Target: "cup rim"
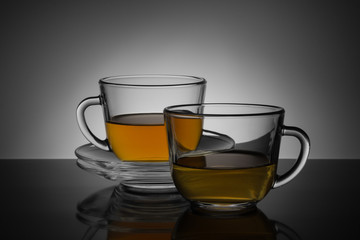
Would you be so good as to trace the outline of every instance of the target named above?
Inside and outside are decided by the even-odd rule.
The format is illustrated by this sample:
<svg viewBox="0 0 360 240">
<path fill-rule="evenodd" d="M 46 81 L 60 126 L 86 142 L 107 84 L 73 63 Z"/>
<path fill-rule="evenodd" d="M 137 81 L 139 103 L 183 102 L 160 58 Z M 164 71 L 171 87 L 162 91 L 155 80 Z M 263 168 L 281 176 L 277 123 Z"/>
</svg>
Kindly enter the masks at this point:
<svg viewBox="0 0 360 240">
<path fill-rule="evenodd" d="M 134 75 L 118 75 L 107 77 L 102 78 L 99 80 L 99 84 L 104 85 L 109 85 L 127 87 L 144 87 L 148 88 L 155 87 L 170 87 L 183 86 L 196 85 L 200 85 L 207 84 L 205 78 L 195 76 L 187 75 L 158 74 L 136 74 Z M 152 79 L 155 81 L 150 81 Z"/>
<path fill-rule="evenodd" d="M 230 102 L 223 103 L 217 102 L 215 103 L 188 104 L 174 105 L 164 108 L 164 115 L 168 114 L 169 115 L 180 117 L 239 117 L 262 116 L 276 115 L 280 115 L 285 113 L 285 108 L 273 105 L 253 103 L 228 103 Z M 196 107 L 198 108 L 215 107 L 222 107 L 230 107 L 229 106 L 237 108 L 243 108 L 247 107 L 249 109 L 251 108 L 255 110 L 252 112 L 246 111 L 248 112 L 228 112 L 224 111 L 220 113 L 196 113 L 188 111 L 185 111 L 189 109 L 189 108 Z"/>
</svg>

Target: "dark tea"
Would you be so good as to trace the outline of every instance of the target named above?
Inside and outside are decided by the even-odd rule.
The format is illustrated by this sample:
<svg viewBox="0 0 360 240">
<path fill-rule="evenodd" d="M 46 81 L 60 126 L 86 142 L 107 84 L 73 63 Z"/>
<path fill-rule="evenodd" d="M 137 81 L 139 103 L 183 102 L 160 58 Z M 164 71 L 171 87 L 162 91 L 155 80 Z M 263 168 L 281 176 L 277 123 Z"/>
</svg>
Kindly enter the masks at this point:
<svg viewBox="0 0 360 240">
<path fill-rule="evenodd" d="M 172 175 L 177 188 L 182 195 L 189 200 L 215 204 L 219 203 L 226 204 L 249 202 L 256 202 L 262 199 L 266 195 L 273 185 L 276 172 L 276 165 L 270 162 L 268 158 L 263 154 L 254 152 L 233 150 L 234 151 L 212 153 L 212 154 L 201 156 L 189 156 L 180 158 L 173 164 Z"/>
</svg>

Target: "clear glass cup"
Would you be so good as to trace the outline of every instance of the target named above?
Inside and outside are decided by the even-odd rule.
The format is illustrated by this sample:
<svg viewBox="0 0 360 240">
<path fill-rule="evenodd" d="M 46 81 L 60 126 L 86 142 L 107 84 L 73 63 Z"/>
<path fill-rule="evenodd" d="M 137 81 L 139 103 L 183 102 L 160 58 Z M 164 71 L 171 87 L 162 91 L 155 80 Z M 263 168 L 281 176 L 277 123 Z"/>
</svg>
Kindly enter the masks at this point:
<svg viewBox="0 0 360 240">
<path fill-rule="evenodd" d="M 309 154 L 310 142 L 306 132 L 296 127 L 290 127 L 283 124 L 285 111 L 281 107 L 265 105 L 230 103 L 198 104 L 174 106 L 170 106 L 164 109 L 165 123 L 167 128 L 170 154 L 171 172 L 175 185 L 180 193 L 187 199 L 191 201 L 193 207 L 200 211 L 243 211 L 254 209 L 257 202 L 263 199 L 270 190 L 281 186 L 292 180 L 303 168 Z M 277 175 L 277 167 L 281 140 L 282 136 L 293 136 L 300 140 L 301 150 L 297 160 L 293 167 L 281 176 Z"/>
<path fill-rule="evenodd" d="M 175 189 L 169 171 L 169 160 L 168 146 L 163 114 L 163 109 L 167 106 L 177 104 L 195 104 L 202 103 L 205 95 L 206 80 L 199 77 L 167 75 L 133 75 L 129 76 L 116 76 L 99 79 L 100 95 L 84 99 L 77 108 L 77 119 L 80 130 L 90 143 L 100 149 L 113 152 L 121 163 L 122 175 L 121 184 L 129 190 L 138 191 L 158 191 Z M 85 120 L 85 110 L 92 105 L 102 105 L 107 139 L 100 139 L 91 132 Z"/>
</svg>

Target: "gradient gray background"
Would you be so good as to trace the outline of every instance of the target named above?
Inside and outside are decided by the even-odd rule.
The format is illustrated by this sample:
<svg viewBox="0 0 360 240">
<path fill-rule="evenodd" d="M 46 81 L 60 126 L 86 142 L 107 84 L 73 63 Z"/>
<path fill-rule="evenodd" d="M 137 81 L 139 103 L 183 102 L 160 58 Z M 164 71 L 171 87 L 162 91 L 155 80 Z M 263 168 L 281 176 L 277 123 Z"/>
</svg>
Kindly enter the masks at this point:
<svg viewBox="0 0 360 240">
<path fill-rule="evenodd" d="M 360 66 L 359 31 L 360 15 L 359 4 L 347 1 L 144 1 L 37 1 L 9 1 L 1 6 L 1 81 L 0 96 L 1 112 L 0 125 L 1 131 L 0 158 L 75 158 L 74 149 L 87 142 L 78 129 L 75 117 L 75 109 L 82 98 L 99 94 L 97 80 L 102 77 L 120 74 L 155 73 L 182 74 L 201 76 L 208 80 L 206 101 L 252 102 L 279 105 L 286 109 L 285 123 L 303 128 L 309 135 L 312 141 L 311 158 L 360 158 L 359 136 L 360 132 L 359 88 Z M 98 135 L 105 136 L 100 108 L 94 107 L 87 112 L 91 126 Z M 281 148 L 281 157 L 295 158 L 299 148 L 296 140 L 286 137 Z"/>
</svg>

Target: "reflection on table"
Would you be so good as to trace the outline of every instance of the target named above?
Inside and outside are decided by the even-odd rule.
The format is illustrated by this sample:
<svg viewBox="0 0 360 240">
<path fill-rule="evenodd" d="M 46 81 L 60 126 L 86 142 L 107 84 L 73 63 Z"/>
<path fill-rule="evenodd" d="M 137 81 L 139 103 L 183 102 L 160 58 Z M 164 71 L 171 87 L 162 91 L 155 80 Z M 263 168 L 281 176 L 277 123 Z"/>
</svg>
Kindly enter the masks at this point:
<svg viewBox="0 0 360 240">
<path fill-rule="evenodd" d="M 77 216 L 80 221 L 89 226 L 87 230 L 84 234 L 83 239 L 92 239 L 96 234 L 99 229 L 107 230 L 107 240 L 132 239 L 158 239 L 156 240 L 169 239 L 183 240 L 190 239 L 196 239 L 200 240 L 205 239 L 269 239 L 301 239 L 294 230 L 282 223 L 270 219 L 259 209 L 243 214 L 209 214 L 199 213 L 192 210 L 187 201 L 182 198 L 178 193 L 144 194 L 135 193 L 124 191 L 120 186 L 107 188 L 92 194 L 78 204 L 78 212 Z"/>
<path fill-rule="evenodd" d="M 120 184 L 89 173 L 77 167 L 75 159 L 69 160 L 56 160 L 52 159 L 32 160 L 27 159 L 21 160 L 8 159 L 0 161 L 0 175 L 2 195 L 0 199 L 1 207 L 1 226 L 2 240 L 9 236 L 13 239 L 47 239 L 50 235 L 52 240 L 57 239 L 83 239 L 102 240 L 108 237 L 107 231 L 118 232 L 126 227 L 119 228 L 114 222 L 128 222 L 132 226 L 144 225 L 144 221 L 154 233 L 156 222 L 165 233 L 167 239 L 180 237 L 178 229 L 183 223 L 184 214 L 194 214 L 201 222 L 205 218 L 209 220 L 209 216 L 202 216 L 188 211 L 188 204 L 176 195 L 158 195 L 154 200 L 152 195 L 121 193 L 130 197 L 116 195 L 114 184 Z M 289 239 L 286 235 L 297 236 L 281 227 L 281 222 L 294 229 L 303 240 L 322 239 L 358 239 L 360 222 L 360 195 L 356 193 L 360 186 L 360 160 L 348 160 L 344 159 L 334 160 L 325 159 L 321 160 L 310 160 L 300 175 L 293 181 L 283 187 L 273 190 L 258 204 L 258 208 L 275 224 L 278 239 Z M 169 202 L 170 198 L 170 205 L 165 204 L 168 209 L 156 207 L 157 202 L 165 201 Z M 160 212 L 165 216 L 173 215 L 168 222 L 159 220 Z M 280 164 L 291 164 L 291 159 L 281 159 Z M 136 235 L 128 231 L 128 238 L 136 239 Z M 215 227 L 209 227 L 207 231 L 217 231 Z M 139 216 L 139 212 L 145 214 L 142 218 L 134 216 Z M 151 239 L 149 235 L 141 238 Z M 180 232 L 184 233 L 186 229 L 182 228 Z M 175 209 L 170 207 L 179 204 Z M 195 236 L 194 229 L 190 230 Z M 150 232 L 145 229 L 144 234 Z M 155 200 L 154 204 L 149 204 Z"/>
</svg>

